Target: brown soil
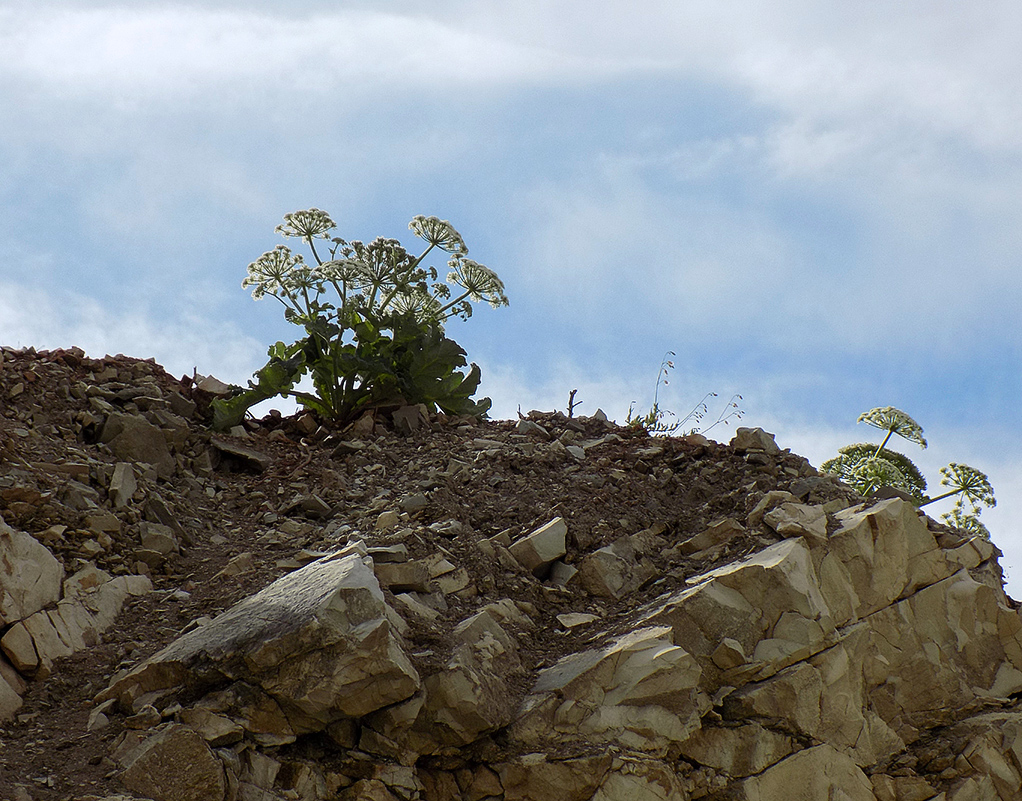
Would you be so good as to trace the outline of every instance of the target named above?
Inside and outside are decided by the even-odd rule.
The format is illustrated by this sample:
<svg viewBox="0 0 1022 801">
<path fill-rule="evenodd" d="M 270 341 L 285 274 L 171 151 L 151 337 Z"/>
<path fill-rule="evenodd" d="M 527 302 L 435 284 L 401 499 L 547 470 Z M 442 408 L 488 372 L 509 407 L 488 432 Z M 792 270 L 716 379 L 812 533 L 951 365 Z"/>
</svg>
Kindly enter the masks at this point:
<svg viewBox="0 0 1022 801">
<path fill-rule="evenodd" d="M 580 459 L 540 437 L 516 433 L 516 422 L 435 417 L 409 436 L 396 433 L 385 415 L 351 447 L 353 433 L 278 415 L 248 422 L 249 437 L 232 440 L 269 457 L 265 469 L 215 448 L 201 415 L 209 400 L 187 377 L 178 381 L 153 362 L 118 356 L 93 361 L 77 350 L 45 352 L 5 350 L 0 363 L 0 515 L 10 525 L 40 536 L 72 573 L 90 560 L 113 574 L 135 572 L 142 498 L 160 497 L 184 529 L 182 553 L 152 576 L 156 591 L 129 604 L 99 645 L 57 662 L 49 679 L 31 681 L 15 719 L 0 726 L 0 799 L 65 799 L 119 792 L 109 749 L 125 725 L 118 715 L 101 731 L 86 731 L 92 699 L 117 672 L 158 651 L 198 617 L 213 616 L 307 560 L 359 537 L 372 546 L 403 541 L 413 559 L 443 552 L 452 563 L 467 569 L 478 592 L 447 596 L 448 607 L 436 624 L 413 623 L 408 649 L 421 675 L 439 670 L 447 658 L 445 631 L 486 603 L 508 597 L 528 610 L 539 625 L 518 639 L 526 668 L 539 667 L 612 631 L 619 613 L 684 583 L 685 579 L 764 547 L 777 538 L 763 528 L 734 539 L 708 559 L 683 558 L 672 546 L 724 517 L 742 521 L 766 491 L 783 488 L 814 504 L 853 494 L 817 472 L 801 457 L 785 452 L 774 458 L 690 438 L 648 437 L 644 431 L 587 418 L 532 412 L 528 417 L 564 446 L 608 438 Z M 87 483 L 102 509 L 113 509 L 106 492 L 109 471 L 118 459 L 96 439 L 103 401 L 120 410 L 144 412 L 146 383 L 158 385 L 164 398 L 177 391 L 199 407 L 177 449 L 180 466 L 171 480 L 143 483 L 131 507 L 115 511 L 124 524 L 100 554 L 91 555 L 88 532 L 70 489 Z M 663 527 L 646 556 L 657 569 L 642 589 L 621 600 L 592 597 L 581 589 L 552 586 L 483 555 L 476 543 L 505 531 L 513 539 L 560 515 L 568 523 L 568 564 L 626 534 Z M 419 492 L 428 502 L 390 535 L 375 532 L 377 516 Z M 556 614 L 590 611 L 604 620 L 599 633 L 560 626 Z M 234 577 L 217 576 L 232 557 L 251 552 L 255 569 Z M 324 516 L 307 517 L 300 502 L 315 495 L 331 508 Z M 88 473 L 75 482 L 61 465 L 88 465 Z M 68 527 L 55 538 L 51 526 Z"/>
</svg>

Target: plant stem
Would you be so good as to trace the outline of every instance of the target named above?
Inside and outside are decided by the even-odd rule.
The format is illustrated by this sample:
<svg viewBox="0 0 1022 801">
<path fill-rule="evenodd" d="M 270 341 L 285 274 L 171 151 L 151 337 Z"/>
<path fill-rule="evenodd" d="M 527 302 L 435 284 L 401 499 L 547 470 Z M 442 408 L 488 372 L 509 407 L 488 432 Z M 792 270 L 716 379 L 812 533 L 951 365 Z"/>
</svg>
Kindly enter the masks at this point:
<svg viewBox="0 0 1022 801">
<path fill-rule="evenodd" d="M 890 438 L 894 434 L 893 429 L 890 429 L 882 442 L 875 453 L 873 458 L 877 458 L 881 454 Z"/>
<path fill-rule="evenodd" d="M 314 245 L 313 238 L 311 237 L 305 237 L 308 243 L 317 262 L 317 264 L 321 266 L 323 262 L 318 255 Z"/>
<path fill-rule="evenodd" d="M 950 491 L 936 497 L 927 499 L 918 505 L 920 507 L 945 499 L 961 493 L 961 488 L 956 490 Z"/>
<path fill-rule="evenodd" d="M 441 315 L 449 309 L 459 303 L 471 294 L 471 290 L 466 290 L 464 293 L 438 310 L 437 315 L 438 319 L 446 320 L 450 315 L 447 315 L 441 318 Z"/>
</svg>

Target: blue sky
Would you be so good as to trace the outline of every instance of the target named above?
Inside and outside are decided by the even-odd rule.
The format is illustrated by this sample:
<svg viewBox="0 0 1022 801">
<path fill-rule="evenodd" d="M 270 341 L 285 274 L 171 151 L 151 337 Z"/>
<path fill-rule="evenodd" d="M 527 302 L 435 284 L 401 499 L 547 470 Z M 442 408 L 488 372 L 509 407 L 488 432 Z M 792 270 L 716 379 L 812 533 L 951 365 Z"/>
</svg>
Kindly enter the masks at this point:
<svg viewBox="0 0 1022 801">
<path fill-rule="evenodd" d="M 1012 594 L 1022 598 L 1022 476 L 1019 418 L 1022 276 L 1022 54 L 1016 44 L 1022 6 L 998 1 L 873 3 L 801 2 L 432 2 L 304 2 L 299 12 L 271 2 L 6 2 L 0 9 L 0 203 L 0 343 L 155 358 L 176 375 L 197 371 L 242 384 L 261 363 L 270 342 L 295 337 L 272 301 L 255 302 L 239 287 L 248 263 L 279 242 L 272 229 L 289 210 L 327 209 L 346 239 L 410 238 L 406 223 L 419 213 L 452 220 L 477 260 L 499 272 L 512 304 L 508 309 L 485 309 L 447 329 L 479 365 L 498 418 L 534 408 L 563 408 L 576 387 L 585 414 L 599 407 L 622 422 L 632 400 L 648 408 L 665 351 L 678 354 L 660 403 L 683 414 L 710 391 L 744 397 L 745 424 L 762 426 L 817 465 L 846 443 L 877 439 L 854 419 L 874 406 L 896 405 L 924 425 L 930 448 L 905 447 L 937 490 L 939 466 L 961 460 L 989 473 L 1000 503 L 982 516 L 1004 554 Z M 710 434 L 729 440 L 734 426 Z"/>
</svg>

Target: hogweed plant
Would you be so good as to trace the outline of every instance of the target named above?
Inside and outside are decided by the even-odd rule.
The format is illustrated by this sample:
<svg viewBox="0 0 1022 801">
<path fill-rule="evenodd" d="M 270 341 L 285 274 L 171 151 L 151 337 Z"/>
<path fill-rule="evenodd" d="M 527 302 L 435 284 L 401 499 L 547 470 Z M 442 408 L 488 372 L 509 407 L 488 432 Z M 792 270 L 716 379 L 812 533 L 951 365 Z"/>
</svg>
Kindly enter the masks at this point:
<svg viewBox="0 0 1022 801">
<path fill-rule="evenodd" d="M 677 356 L 674 351 L 667 351 L 662 361 L 657 378 L 652 406 L 645 415 L 634 416 L 635 402 L 630 405 L 626 418 L 627 425 L 643 428 L 650 434 L 673 434 L 690 422 L 700 422 L 709 411 L 709 399 L 718 397 L 717 393 L 709 391 L 687 415 L 668 423 L 666 418 L 677 418 L 674 413 L 659 406 L 659 387 L 669 385 L 668 373 L 676 367 L 671 357 Z M 741 419 L 744 413 L 737 403 L 743 399 L 741 395 L 733 394 L 713 424 L 701 431 L 699 427 L 691 427 L 686 433 L 706 433 L 719 424 L 727 424 L 732 419 Z"/>
<path fill-rule="evenodd" d="M 254 300 L 273 296 L 283 307 L 285 319 L 305 332 L 293 345 L 278 342 L 269 348 L 270 361 L 231 399 L 214 403 L 214 428 L 225 429 L 240 422 L 251 405 L 276 396 L 295 397 L 304 407 L 344 424 L 368 410 L 382 406 L 421 403 L 448 413 L 485 415 L 490 399 L 472 400 L 480 379 L 480 369 L 473 363 L 466 374 L 465 350 L 444 335 L 444 325 L 451 317 L 471 318 L 474 302 L 485 302 L 496 308 L 508 305 L 503 284 L 494 271 L 467 257 L 468 250 L 460 234 L 445 220 L 417 215 L 408 227 L 426 246 L 418 256 L 408 252 L 396 239 L 379 238 L 367 243 L 330 237 L 336 225 L 327 213 L 315 208 L 287 214 L 275 232 L 306 244 L 315 264 L 281 243 L 249 265 L 242 287 L 251 289 Z M 447 254 L 446 278 L 424 260 L 435 251 Z M 316 394 L 294 389 L 304 375 L 310 375 Z"/>
<path fill-rule="evenodd" d="M 926 448 L 922 427 L 906 413 L 893 407 L 877 407 L 859 416 L 858 421 L 884 431 L 885 435 L 879 446 L 868 443 L 858 443 L 840 448 L 838 456 L 823 463 L 820 470 L 836 475 L 862 495 L 869 495 L 886 486 L 907 493 L 919 507 L 957 496 L 953 510 L 941 516 L 947 524 L 967 532 L 989 538 L 989 532 L 979 520 L 982 506 L 996 506 L 993 489 L 986 474 L 965 464 L 953 463 L 940 469 L 941 483 L 948 490 L 934 498 L 926 495 L 927 483 L 916 465 L 905 455 L 887 448 L 888 441 L 895 435 Z"/>
</svg>

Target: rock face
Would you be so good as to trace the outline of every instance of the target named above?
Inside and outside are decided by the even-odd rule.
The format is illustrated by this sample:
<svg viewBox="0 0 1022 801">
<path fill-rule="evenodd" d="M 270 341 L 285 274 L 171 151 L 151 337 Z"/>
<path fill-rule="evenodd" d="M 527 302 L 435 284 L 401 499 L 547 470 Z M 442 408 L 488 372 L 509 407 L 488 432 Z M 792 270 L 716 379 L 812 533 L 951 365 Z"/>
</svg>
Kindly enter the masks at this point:
<svg viewBox="0 0 1022 801">
<path fill-rule="evenodd" d="M 168 773 L 165 789 L 141 781 L 140 759 L 154 760 L 164 774 L 183 731 L 197 744 L 225 736 L 243 748 L 280 745 L 325 730 L 342 751 L 355 748 L 377 764 L 374 775 L 360 777 L 343 798 L 542 799 L 557 797 L 590 801 L 635 799 L 862 800 L 1017 798 L 1022 786 L 1022 712 L 1012 711 L 1013 697 L 1022 692 L 1022 619 L 999 588 L 971 575 L 995 554 L 989 542 L 937 533 L 906 501 L 892 499 L 835 511 L 783 502 L 763 522 L 787 536 L 755 553 L 687 579 L 685 587 L 650 599 L 593 642 L 528 676 L 496 607 L 463 620 L 450 634 L 454 649 L 443 668 L 421 681 L 390 622 L 397 613 L 387 605 L 363 549 L 328 556 L 290 574 L 162 651 L 110 686 L 96 700 L 117 699 L 127 713 L 154 704 L 186 703 L 178 724 L 154 733 L 123 760 L 125 783 L 158 799 L 183 797 Z M 936 727 L 950 727 L 967 745 L 964 757 L 938 772 L 920 770 L 928 736 Z M 449 773 L 428 758 L 475 753 L 492 754 Z M 309 763 L 303 765 L 324 789 L 339 779 Z M 244 774 L 227 759 L 223 767 L 229 786 Z M 288 789 L 276 771 L 261 791 Z M 492 737 L 500 731 L 504 745 L 495 751 Z M 332 798 L 313 789 L 306 798 Z M 601 756 L 578 756 L 595 747 Z"/>
<path fill-rule="evenodd" d="M 693 801 L 1005 801 L 1022 797 L 1022 623 L 1016 603 L 1004 595 L 994 544 L 939 525 L 901 498 L 864 500 L 775 444 L 772 434 L 744 428 L 729 446 L 696 437 L 652 438 L 598 419 L 536 413 L 517 423 L 443 419 L 409 406 L 390 417 L 368 413 L 350 430 L 334 431 L 311 415 L 246 423 L 228 437 L 212 438 L 199 419 L 218 383 L 170 379 L 150 364 L 64 352 L 39 360 L 0 347 L 0 521 L 0 766 L 0 797 L 124 801 L 380 799 L 384 801 Z M 53 766 L 63 761 L 89 780 L 63 782 Z"/>
</svg>

